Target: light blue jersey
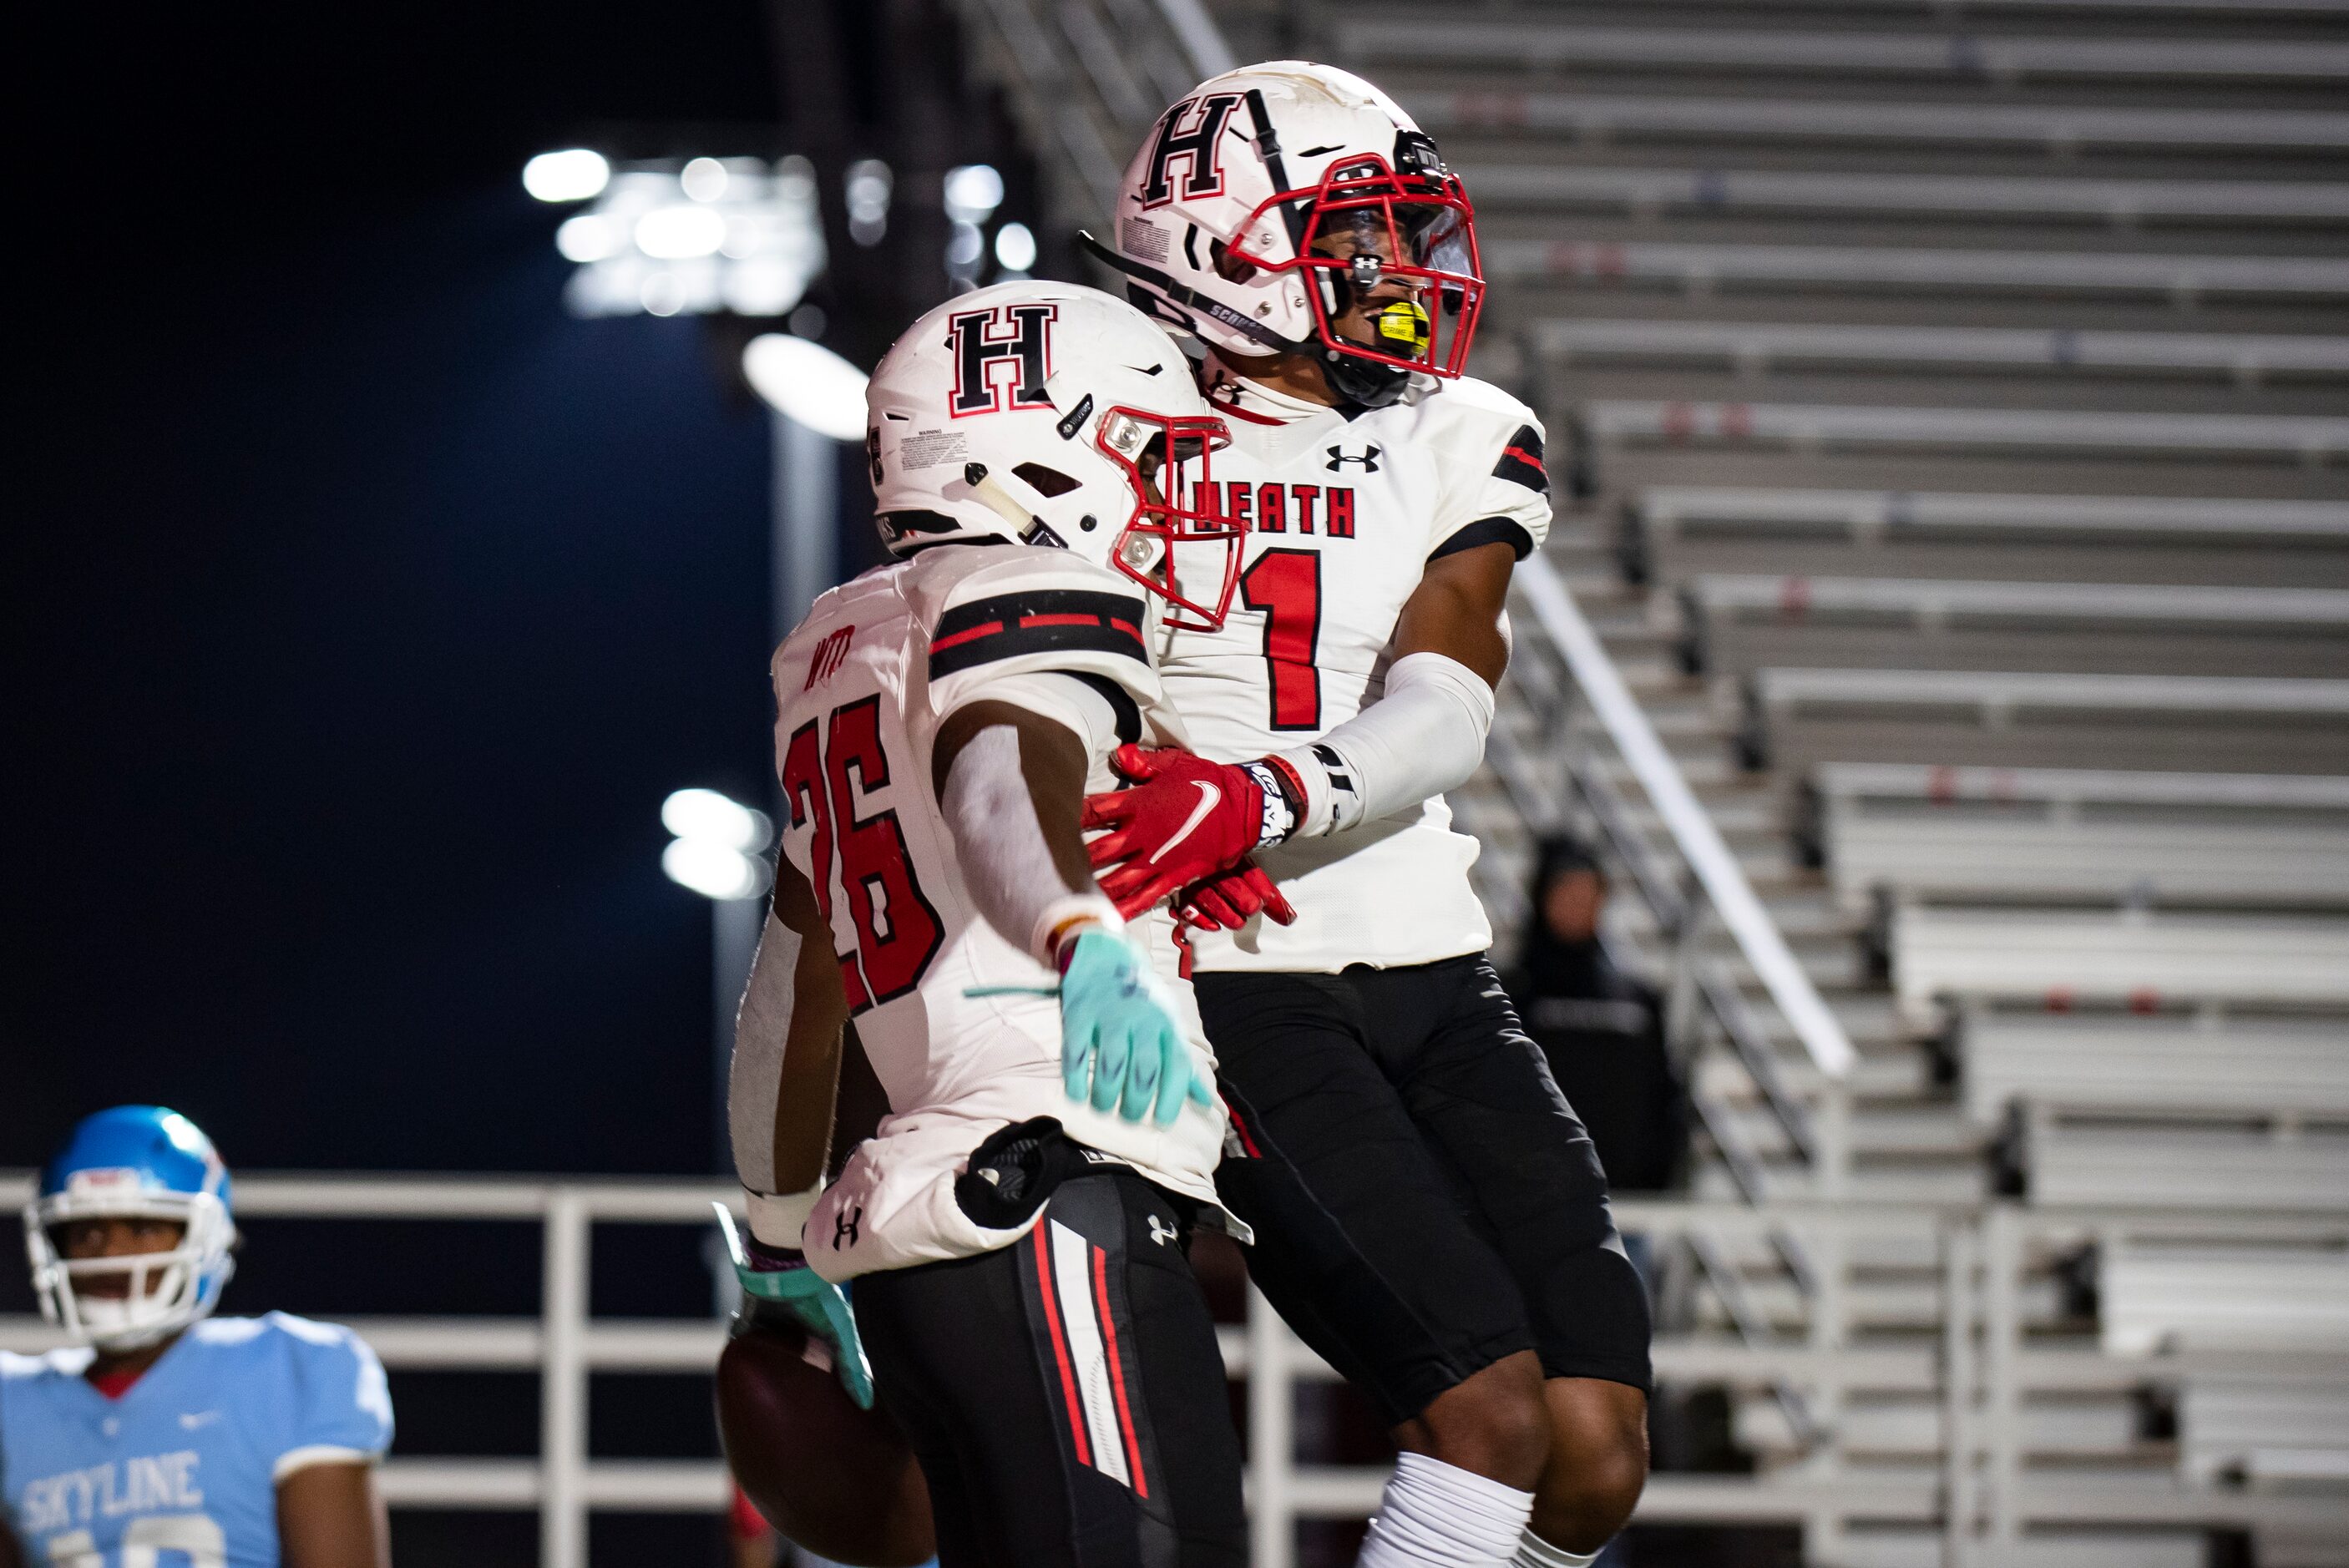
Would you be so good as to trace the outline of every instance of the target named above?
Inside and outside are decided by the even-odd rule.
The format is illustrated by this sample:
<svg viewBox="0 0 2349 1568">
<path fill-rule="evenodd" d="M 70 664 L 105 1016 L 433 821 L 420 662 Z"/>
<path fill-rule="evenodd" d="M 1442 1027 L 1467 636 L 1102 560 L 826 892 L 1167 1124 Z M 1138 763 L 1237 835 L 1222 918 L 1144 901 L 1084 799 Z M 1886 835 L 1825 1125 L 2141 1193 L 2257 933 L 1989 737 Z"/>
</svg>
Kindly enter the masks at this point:
<svg viewBox="0 0 2349 1568">
<path fill-rule="evenodd" d="M 212 1319 L 195 1323 L 119 1399 L 109 1399 L 83 1378 L 93 1352 L 68 1348 L 34 1358 L 0 1353 L 0 1497 L 33 1563 L 62 1568 L 275 1568 L 280 1560 L 274 1492 L 278 1480 L 310 1463 L 374 1460 L 389 1447 L 393 1421 L 385 1375 L 373 1351 L 346 1328 L 274 1312 L 263 1317 Z"/>
</svg>

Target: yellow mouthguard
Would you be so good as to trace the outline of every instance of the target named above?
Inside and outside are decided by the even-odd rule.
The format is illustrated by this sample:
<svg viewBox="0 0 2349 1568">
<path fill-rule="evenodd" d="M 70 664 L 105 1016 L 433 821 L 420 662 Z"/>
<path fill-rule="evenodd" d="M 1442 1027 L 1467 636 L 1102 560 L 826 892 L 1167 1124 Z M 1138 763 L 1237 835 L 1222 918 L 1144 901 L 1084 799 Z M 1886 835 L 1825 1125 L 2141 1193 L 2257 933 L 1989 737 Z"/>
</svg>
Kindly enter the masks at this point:
<svg viewBox="0 0 2349 1568">
<path fill-rule="evenodd" d="M 1377 337 L 1410 356 L 1423 355 L 1427 349 L 1432 334 L 1430 316 L 1422 306 L 1412 301 L 1397 300 L 1382 307 L 1372 319 Z"/>
</svg>

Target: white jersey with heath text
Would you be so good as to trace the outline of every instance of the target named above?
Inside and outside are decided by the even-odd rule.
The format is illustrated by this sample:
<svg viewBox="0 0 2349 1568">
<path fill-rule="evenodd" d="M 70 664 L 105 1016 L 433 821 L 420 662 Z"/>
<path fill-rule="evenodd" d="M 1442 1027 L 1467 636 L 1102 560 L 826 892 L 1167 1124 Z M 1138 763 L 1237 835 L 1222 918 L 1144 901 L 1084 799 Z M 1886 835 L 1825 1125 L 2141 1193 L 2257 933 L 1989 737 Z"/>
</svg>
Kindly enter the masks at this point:
<svg viewBox="0 0 2349 1568">
<path fill-rule="evenodd" d="M 856 1033 L 893 1109 L 820 1200 L 802 1233 L 810 1264 L 828 1280 L 993 1250 L 1022 1233 L 976 1226 L 956 1203 L 951 1186 L 971 1150 L 1000 1127 L 1044 1115 L 1061 1119 L 1070 1136 L 1165 1187 L 1213 1205 L 1212 1174 L 1226 1134 L 1223 1112 L 1187 1106 L 1172 1126 L 1133 1122 L 1070 1099 L 1063 1090 L 1060 1006 L 1050 994 L 969 995 L 977 987 L 1050 988 L 1057 975 L 989 927 L 973 903 L 931 786 L 935 738 L 947 717 L 971 701 L 1002 700 L 1070 722 L 1063 702 L 1107 704 L 1116 738 L 1093 748 L 1088 789 L 1112 788 L 1106 753 L 1119 739 L 1181 745 L 1184 734 L 1164 700 L 1148 643 L 1152 614 L 1139 587 L 1104 568 L 1057 551 L 1017 545 L 936 545 L 826 593 L 774 655 L 777 764 L 786 804 L 781 851 L 810 882 L 832 933 Z M 1160 914 L 1133 928 L 1165 979 L 1193 1045 L 1208 1052 L 1187 984 L 1179 981 L 1170 920 Z"/>
<path fill-rule="evenodd" d="M 1420 381 L 1395 405 L 1351 417 L 1222 373 L 1210 362 L 1209 398 L 1231 428 L 1233 446 L 1213 457 L 1214 511 L 1248 520 L 1242 584 L 1220 632 L 1163 631 L 1159 673 L 1198 755 L 1231 763 L 1297 747 L 1351 717 L 1382 695 L 1399 615 L 1431 559 L 1485 543 L 1507 542 L 1522 560 L 1546 538 L 1550 518 L 1538 418 L 1521 402 L 1481 380 Z M 1432 962 L 1485 949 L 1491 929 L 1466 875 L 1479 851 L 1475 840 L 1455 831 L 1441 797 L 1340 833 L 1260 851 L 1257 858 L 1299 912 L 1290 927 L 1257 918 L 1242 932 L 1193 934 L 1198 969 L 1336 972 L 1354 963 L 1386 967 Z"/>
</svg>

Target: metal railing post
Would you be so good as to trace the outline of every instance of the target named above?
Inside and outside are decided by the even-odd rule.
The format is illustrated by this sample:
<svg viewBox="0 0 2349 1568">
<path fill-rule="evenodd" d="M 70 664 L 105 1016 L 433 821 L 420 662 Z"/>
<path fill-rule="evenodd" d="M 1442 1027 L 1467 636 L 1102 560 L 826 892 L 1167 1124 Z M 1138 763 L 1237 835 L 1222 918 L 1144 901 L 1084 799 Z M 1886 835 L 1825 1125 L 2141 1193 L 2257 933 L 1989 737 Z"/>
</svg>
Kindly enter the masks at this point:
<svg viewBox="0 0 2349 1568">
<path fill-rule="evenodd" d="M 2022 1521 L 2021 1479 L 2023 1444 L 2021 1367 L 2022 1336 L 2020 1278 L 2023 1263 L 2023 1217 L 2012 1203 L 1997 1202 L 1987 1212 L 1984 1234 L 1984 1350 L 1987 1387 L 1988 1476 L 1991 1537 L 1996 1560 L 2008 1561 L 2020 1544 Z"/>
<path fill-rule="evenodd" d="M 1942 1568 L 1971 1568 L 1977 1503 L 1974 1463 L 1976 1442 L 1974 1405 L 1976 1372 L 1972 1300 L 1980 1238 L 1973 1221 L 1960 1217 L 1946 1222 L 1943 1231 L 1942 1345 Z"/>
<path fill-rule="evenodd" d="M 1287 1326 L 1259 1291 L 1250 1285 L 1247 1306 L 1250 1554 L 1251 1568 L 1293 1568 L 1295 1534 L 1293 1397 L 1294 1380 L 1287 1352 Z"/>
<path fill-rule="evenodd" d="M 544 1223 L 541 1385 L 541 1568 L 585 1568 L 587 1507 L 585 1493 L 587 1396 L 585 1334 L 587 1313 L 589 1219 L 585 1197 L 574 1189 L 554 1188 L 550 1193 Z"/>
</svg>

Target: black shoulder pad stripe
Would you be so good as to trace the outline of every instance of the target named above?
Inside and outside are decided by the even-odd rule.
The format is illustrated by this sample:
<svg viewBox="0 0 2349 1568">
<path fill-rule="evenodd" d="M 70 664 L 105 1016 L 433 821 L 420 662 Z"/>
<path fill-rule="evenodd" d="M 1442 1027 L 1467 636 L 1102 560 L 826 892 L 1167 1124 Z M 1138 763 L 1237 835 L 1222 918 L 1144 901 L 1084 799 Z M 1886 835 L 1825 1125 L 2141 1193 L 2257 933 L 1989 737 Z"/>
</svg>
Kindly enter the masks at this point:
<svg viewBox="0 0 2349 1568">
<path fill-rule="evenodd" d="M 1523 485 L 1537 493 L 1547 494 L 1547 482 L 1540 432 L 1532 426 L 1521 426 L 1508 440 L 1493 472 L 1495 477 Z"/>
<path fill-rule="evenodd" d="M 929 669 L 932 679 L 1001 659 L 1061 649 L 1104 652 L 1148 662 L 1143 637 L 1143 606 L 1141 598 L 1085 590 L 1040 590 L 1003 594 L 954 607 L 942 615 L 931 641 Z"/>
</svg>

